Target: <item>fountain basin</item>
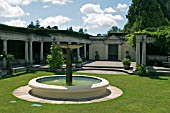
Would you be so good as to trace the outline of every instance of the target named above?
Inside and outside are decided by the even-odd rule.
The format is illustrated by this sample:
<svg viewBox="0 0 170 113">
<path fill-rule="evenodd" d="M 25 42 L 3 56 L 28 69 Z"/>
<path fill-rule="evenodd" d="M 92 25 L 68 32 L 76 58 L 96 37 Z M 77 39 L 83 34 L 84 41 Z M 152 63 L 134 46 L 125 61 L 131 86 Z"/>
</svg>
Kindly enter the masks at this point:
<svg viewBox="0 0 170 113">
<path fill-rule="evenodd" d="M 56 79 L 64 78 L 67 76 L 63 75 L 54 75 L 52 76 L 47 76 L 35 78 L 29 81 L 28 85 L 32 88 L 30 93 L 36 96 L 44 98 L 59 99 L 79 99 L 96 98 L 104 95 L 107 93 L 107 89 L 105 89 L 109 86 L 109 82 L 106 80 L 102 78 L 90 76 L 81 75 L 73 76 L 73 85 L 74 83 L 74 79 L 78 79 L 91 80 L 96 82 L 92 84 L 81 85 L 79 86 L 67 86 L 51 85 L 45 84 L 41 82 L 48 81 Z"/>
</svg>

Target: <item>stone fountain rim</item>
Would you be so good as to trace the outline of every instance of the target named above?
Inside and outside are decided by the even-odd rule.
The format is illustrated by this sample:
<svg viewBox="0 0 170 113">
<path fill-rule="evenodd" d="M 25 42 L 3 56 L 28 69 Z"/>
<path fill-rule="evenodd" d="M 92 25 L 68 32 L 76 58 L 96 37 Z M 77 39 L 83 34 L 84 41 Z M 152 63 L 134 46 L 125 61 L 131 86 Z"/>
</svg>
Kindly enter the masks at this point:
<svg viewBox="0 0 170 113">
<path fill-rule="evenodd" d="M 50 85 L 37 82 L 37 80 L 47 77 L 49 78 L 50 77 L 64 77 L 67 75 L 54 75 L 50 76 L 44 76 L 35 78 L 29 81 L 28 86 L 30 86 L 32 88 L 47 90 L 49 91 L 51 90 L 55 91 L 53 90 L 60 92 L 79 92 L 83 91 L 81 92 L 88 91 L 86 92 L 90 91 L 99 90 L 102 88 L 105 88 L 109 86 L 109 82 L 105 79 L 98 77 L 91 76 L 81 75 L 76 75 L 73 77 L 81 77 L 94 78 L 100 80 L 101 82 L 94 84 L 90 85 L 78 86 L 64 86 Z"/>
</svg>

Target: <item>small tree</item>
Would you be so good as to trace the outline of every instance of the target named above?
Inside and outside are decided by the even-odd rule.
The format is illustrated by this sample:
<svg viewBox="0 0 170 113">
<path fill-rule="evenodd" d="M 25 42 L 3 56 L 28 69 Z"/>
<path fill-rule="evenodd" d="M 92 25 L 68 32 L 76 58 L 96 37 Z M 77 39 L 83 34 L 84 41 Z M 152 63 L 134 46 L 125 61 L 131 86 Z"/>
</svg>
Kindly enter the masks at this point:
<svg viewBox="0 0 170 113">
<path fill-rule="evenodd" d="M 35 26 L 36 28 L 40 28 L 40 24 L 39 20 L 36 20 L 36 25 Z"/>
<path fill-rule="evenodd" d="M 57 69 L 61 68 L 64 62 L 63 54 L 62 49 L 56 46 L 49 48 L 51 49 L 51 53 L 53 53 L 53 55 L 48 55 L 47 58 L 47 62 L 50 68 L 53 69 Z"/>
<path fill-rule="evenodd" d="M 79 33 L 84 33 L 83 28 L 80 28 L 79 31 Z"/>
<path fill-rule="evenodd" d="M 6 56 L 5 52 L 2 52 L 2 55 L 0 55 L 0 58 L 5 58 L 6 60 L 6 67 L 7 65 L 6 69 L 8 70 L 8 74 L 12 75 L 13 73 L 12 62 L 14 59 L 14 55 L 8 54 Z"/>
<path fill-rule="evenodd" d="M 47 29 L 51 29 L 51 28 L 48 24 Z"/>
<path fill-rule="evenodd" d="M 31 23 L 29 24 L 27 28 L 35 28 L 34 24 L 31 20 Z"/>
</svg>

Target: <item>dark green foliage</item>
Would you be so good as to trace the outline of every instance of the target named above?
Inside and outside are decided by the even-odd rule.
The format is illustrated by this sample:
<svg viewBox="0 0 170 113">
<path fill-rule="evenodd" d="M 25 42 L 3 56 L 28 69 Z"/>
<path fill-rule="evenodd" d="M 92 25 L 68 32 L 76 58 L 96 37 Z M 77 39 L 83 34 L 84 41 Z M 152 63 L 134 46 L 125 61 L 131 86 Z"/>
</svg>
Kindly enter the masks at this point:
<svg viewBox="0 0 170 113">
<path fill-rule="evenodd" d="M 29 24 L 27 28 L 35 28 L 34 24 L 31 20 L 31 23 Z"/>
<path fill-rule="evenodd" d="M 47 26 L 47 29 L 51 29 L 51 27 L 49 26 Z"/>
<path fill-rule="evenodd" d="M 99 55 L 98 51 L 95 51 L 95 60 L 99 60 L 100 59 L 100 55 Z"/>
<path fill-rule="evenodd" d="M 13 73 L 12 62 L 14 59 L 14 55 L 10 54 L 6 54 L 6 52 L 2 52 L 2 55 L 0 55 L 0 59 L 1 59 L 5 58 L 6 60 L 6 68 L 8 72 L 9 75 L 12 75 Z"/>
<path fill-rule="evenodd" d="M 120 30 L 117 26 L 112 26 L 112 27 L 108 32 L 108 33 L 117 32 Z"/>
<path fill-rule="evenodd" d="M 164 18 L 164 14 L 163 14 L 161 9 L 160 6 L 156 0 L 132 0 L 132 4 L 129 9 L 128 14 L 126 17 L 127 17 L 128 21 L 124 28 L 124 31 L 129 32 L 141 31 L 142 30 L 146 28 L 153 27 L 159 27 L 165 25 L 169 25 L 169 24 L 168 20 Z"/>
<path fill-rule="evenodd" d="M 34 27 L 34 29 L 30 28 L 26 28 L 18 27 L 9 26 L 2 24 L 0 24 L 0 30 L 12 32 L 16 32 L 28 34 L 33 34 L 43 36 L 49 37 L 51 33 L 60 34 L 62 34 L 72 36 L 78 38 L 82 38 L 89 39 L 89 37 L 90 35 L 77 32 L 74 31 L 64 30 L 48 29 L 43 29 L 39 28 L 35 29 Z"/>
<path fill-rule="evenodd" d="M 75 59 L 75 63 L 82 63 L 83 61 L 81 57 L 79 55 L 79 57 Z"/>
<path fill-rule="evenodd" d="M 70 31 L 73 31 L 73 28 L 71 27 L 70 26 L 68 30 Z"/>
<path fill-rule="evenodd" d="M 51 29 L 58 30 L 58 26 L 53 26 L 55 27 L 51 27 L 53 28 Z"/>
<path fill-rule="evenodd" d="M 169 0 L 157 0 L 157 1 L 159 4 L 163 14 L 164 14 L 164 17 L 168 19 L 170 22 L 170 16 L 168 12 L 168 7 L 166 7 L 166 5 Z"/>
<path fill-rule="evenodd" d="M 12 75 L 13 73 L 12 62 L 14 59 L 14 55 L 8 54 L 7 54 L 6 58 L 6 62 L 7 66 L 8 74 Z"/>
<path fill-rule="evenodd" d="M 124 58 L 122 61 L 123 64 L 126 65 L 130 65 L 131 64 L 131 60 L 127 58 Z"/>
<path fill-rule="evenodd" d="M 126 56 L 125 57 L 126 59 L 130 59 L 131 61 L 131 56 L 129 55 L 129 51 L 126 51 Z"/>
<path fill-rule="evenodd" d="M 84 33 L 83 28 L 80 28 L 79 31 L 79 33 Z"/>
<path fill-rule="evenodd" d="M 130 43 L 134 48 L 135 46 L 136 40 L 135 36 L 138 35 L 143 35 L 143 34 L 148 36 L 151 37 L 155 38 L 157 40 L 154 43 L 150 44 L 151 43 L 147 44 L 147 54 L 154 55 L 170 55 L 170 26 L 161 26 L 163 27 L 155 28 L 149 28 L 145 30 L 138 32 L 137 32 L 134 34 L 132 34 L 128 35 L 128 43 Z"/>
<path fill-rule="evenodd" d="M 36 25 L 35 26 L 36 28 L 40 28 L 40 25 L 39 20 L 36 20 Z"/>
<path fill-rule="evenodd" d="M 138 75 L 147 76 L 148 72 L 147 73 L 146 66 L 142 64 L 140 65 L 136 65 L 136 70 Z"/>
</svg>

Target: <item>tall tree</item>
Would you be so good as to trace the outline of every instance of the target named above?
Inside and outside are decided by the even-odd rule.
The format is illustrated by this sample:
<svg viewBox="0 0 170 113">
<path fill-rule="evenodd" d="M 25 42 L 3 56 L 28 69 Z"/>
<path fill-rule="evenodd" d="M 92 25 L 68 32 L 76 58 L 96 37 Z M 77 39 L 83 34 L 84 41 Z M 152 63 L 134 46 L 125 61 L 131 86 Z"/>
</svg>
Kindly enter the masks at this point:
<svg viewBox="0 0 170 113">
<path fill-rule="evenodd" d="M 29 24 L 27 28 L 35 28 L 34 24 L 31 20 L 31 23 Z"/>
<path fill-rule="evenodd" d="M 169 11 L 167 10 L 169 10 L 167 6 L 168 5 L 168 1 L 169 1 L 170 4 L 170 0 L 161 0 L 157 0 L 157 1 L 159 4 L 163 14 L 164 14 L 164 17 L 168 19 L 170 22 L 170 18 Z"/>
<path fill-rule="evenodd" d="M 117 32 L 120 30 L 117 26 L 113 26 L 111 27 L 113 28 L 109 29 L 108 33 Z"/>
<path fill-rule="evenodd" d="M 169 24 L 168 20 L 164 18 L 164 14 L 163 14 L 159 4 L 157 1 L 158 0 L 132 0 L 132 3 L 130 7 L 129 8 L 128 15 L 126 16 L 128 20 L 128 21 L 124 27 L 124 30 L 127 32 L 133 32 L 142 30 L 146 28 L 153 27 L 159 27 L 163 25 L 167 25 Z"/>
<path fill-rule="evenodd" d="M 36 20 L 36 25 L 35 26 L 36 28 L 40 28 L 40 24 L 39 20 Z"/>
</svg>

